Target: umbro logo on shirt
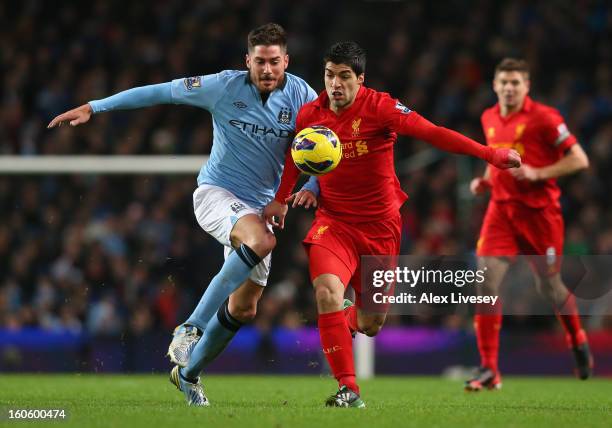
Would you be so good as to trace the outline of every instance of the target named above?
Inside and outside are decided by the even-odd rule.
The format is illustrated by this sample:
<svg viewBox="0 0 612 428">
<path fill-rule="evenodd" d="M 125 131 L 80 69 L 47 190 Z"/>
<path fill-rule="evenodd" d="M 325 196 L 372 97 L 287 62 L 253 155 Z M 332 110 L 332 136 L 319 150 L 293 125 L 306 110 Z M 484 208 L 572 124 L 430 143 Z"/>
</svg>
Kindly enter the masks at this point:
<svg viewBox="0 0 612 428">
<path fill-rule="evenodd" d="M 244 109 L 248 107 L 244 102 L 240 101 L 236 101 L 232 104 L 236 107 L 240 109 Z"/>
</svg>

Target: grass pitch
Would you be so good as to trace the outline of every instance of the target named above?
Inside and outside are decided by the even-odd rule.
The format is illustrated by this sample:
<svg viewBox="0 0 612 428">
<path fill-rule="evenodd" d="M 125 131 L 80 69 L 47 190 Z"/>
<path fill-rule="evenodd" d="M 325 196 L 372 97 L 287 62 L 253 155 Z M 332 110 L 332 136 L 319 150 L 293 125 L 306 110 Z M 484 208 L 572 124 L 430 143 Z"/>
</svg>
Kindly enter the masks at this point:
<svg viewBox="0 0 612 428">
<path fill-rule="evenodd" d="M 563 427 L 612 426 L 612 379 L 595 379 L 583 382 L 568 378 L 532 378 L 504 377 L 504 390 L 494 392 L 464 393 L 460 382 L 428 377 L 383 377 L 361 382 L 362 395 L 367 405 L 367 409 L 325 409 L 322 404 L 327 395 L 335 391 L 335 382 L 330 378 L 282 376 L 210 376 L 205 378 L 205 390 L 211 402 L 209 408 L 188 408 L 182 394 L 169 383 L 166 375 L 0 375 L 0 426 L 14 426 L 47 425 L 85 427 L 238 427 L 386 427 L 424 426 L 431 427 L 490 426 L 543 427 Z M 51 409 L 66 409 L 69 415 L 63 422 L 7 420 L 8 409 Z"/>
</svg>

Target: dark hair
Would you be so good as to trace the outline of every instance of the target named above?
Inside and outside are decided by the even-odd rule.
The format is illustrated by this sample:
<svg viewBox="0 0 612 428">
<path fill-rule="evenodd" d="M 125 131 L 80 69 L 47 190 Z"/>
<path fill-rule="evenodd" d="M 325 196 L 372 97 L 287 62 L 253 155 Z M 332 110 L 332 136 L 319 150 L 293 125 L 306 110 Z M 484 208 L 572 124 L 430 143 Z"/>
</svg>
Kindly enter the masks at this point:
<svg viewBox="0 0 612 428">
<path fill-rule="evenodd" d="M 501 72 L 517 71 L 523 73 L 529 78 L 529 65 L 525 60 L 512 58 L 505 58 L 495 67 L 495 75 Z"/>
<path fill-rule="evenodd" d="M 366 52 L 355 42 L 350 41 L 346 42 L 338 42 L 331 46 L 325 54 L 323 59 L 324 63 L 331 62 L 335 64 L 344 64 L 349 66 L 355 73 L 358 76 L 365 72 L 366 64 Z"/>
<path fill-rule="evenodd" d="M 261 45 L 266 46 L 279 45 L 282 49 L 286 50 L 287 44 L 287 38 L 285 30 L 279 24 L 273 23 L 268 23 L 254 29 L 249 33 L 247 38 L 248 50 L 252 51 L 255 46 Z"/>
</svg>

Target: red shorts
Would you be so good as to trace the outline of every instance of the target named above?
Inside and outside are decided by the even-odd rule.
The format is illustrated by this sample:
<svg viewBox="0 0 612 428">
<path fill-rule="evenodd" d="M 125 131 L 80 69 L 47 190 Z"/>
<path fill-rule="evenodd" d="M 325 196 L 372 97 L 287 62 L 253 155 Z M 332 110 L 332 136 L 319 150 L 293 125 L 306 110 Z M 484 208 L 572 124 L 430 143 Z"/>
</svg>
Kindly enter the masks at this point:
<svg viewBox="0 0 612 428">
<path fill-rule="evenodd" d="M 401 232 L 401 215 L 374 223 L 366 223 L 352 224 L 340 221 L 326 215 L 318 213 L 311 228 L 303 242 L 309 257 L 309 265 L 311 281 L 323 274 L 333 274 L 339 277 L 345 288 L 350 284 L 355 291 L 356 299 L 355 303 L 358 307 L 362 307 L 361 270 L 361 256 L 370 255 L 398 255 L 400 250 Z"/>
<path fill-rule="evenodd" d="M 487 209 L 477 245 L 477 256 L 503 256 L 513 259 L 518 255 L 534 255 L 548 256 L 542 259 L 542 266 L 538 263 L 532 263 L 539 273 L 550 274 L 558 272 L 560 257 L 563 251 L 564 235 L 564 224 L 560 206 L 556 204 L 551 204 L 541 208 L 532 208 L 523 204 L 514 202 L 499 202 L 491 201 Z"/>
</svg>

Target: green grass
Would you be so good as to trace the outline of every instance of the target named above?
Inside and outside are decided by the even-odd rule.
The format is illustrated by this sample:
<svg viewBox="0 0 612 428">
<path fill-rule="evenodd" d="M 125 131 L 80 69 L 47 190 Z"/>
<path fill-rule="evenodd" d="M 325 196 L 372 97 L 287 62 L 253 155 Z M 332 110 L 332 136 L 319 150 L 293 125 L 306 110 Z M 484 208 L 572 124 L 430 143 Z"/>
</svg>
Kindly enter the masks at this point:
<svg viewBox="0 0 612 428">
<path fill-rule="evenodd" d="M 51 425 L 55 426 L 104 427 L 122 426 L 155 428 L 160 427 L 312 427 L 402 427 L 406 426 L 447 427 L 470 426 L 563 427 L 612 426 L 612 380 L 596 379 L 582 382 L 569 378 L 504 378 L 504 390 L 497 392 L 463 393 L 461 382 L 429 377 L 383 377 L 361 382 L 362 394 L 368 409 L 325 409 L 321 402 L 336 388 L 331 378 L 279 376 L 211 376 L 206 378 L 205 387 L 212 406 L 208 408 L 188 408 L 184 402 L 182 394 L 169 383 L 165 375 L 11 375 L 2 374 L 0 378 L 0 404 L 3 414 L 0 418 L 0 425 L 7 426 Z M 65 408 L 69 413 L 68 420 L 54 423 L 44 422 L 7 421 L 6 414 L 8 408 Z"/>
</svg>

